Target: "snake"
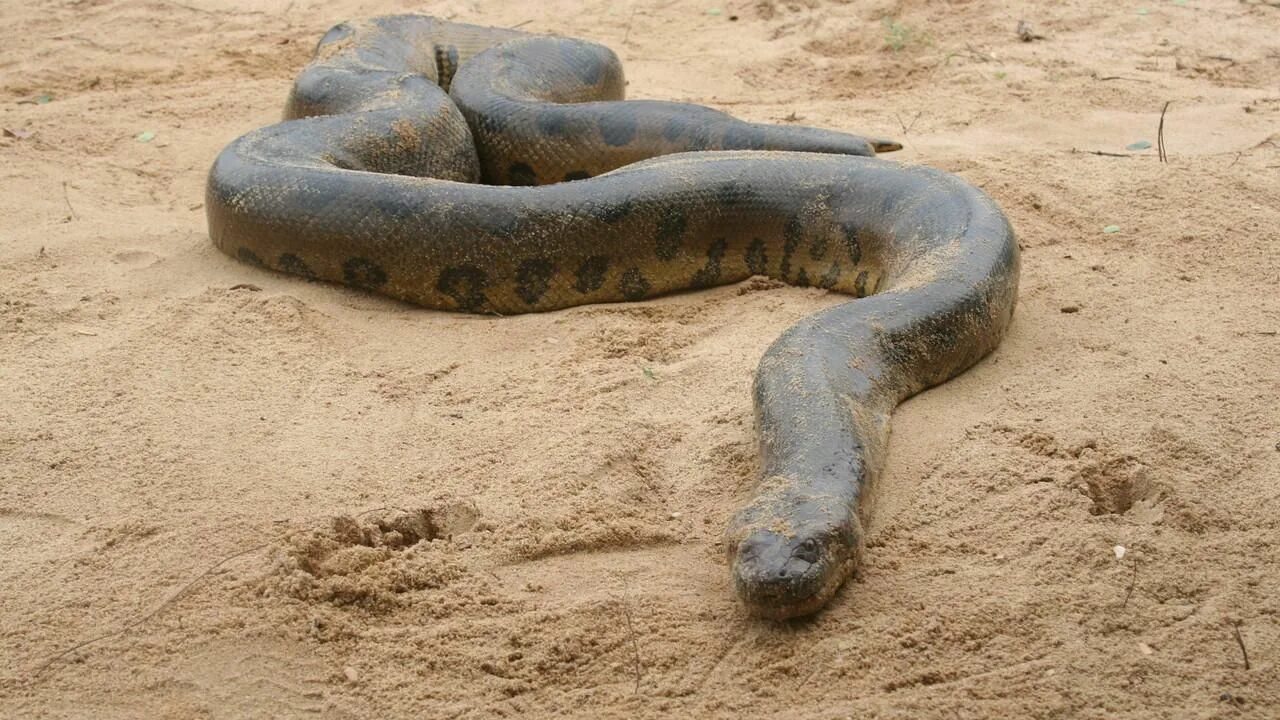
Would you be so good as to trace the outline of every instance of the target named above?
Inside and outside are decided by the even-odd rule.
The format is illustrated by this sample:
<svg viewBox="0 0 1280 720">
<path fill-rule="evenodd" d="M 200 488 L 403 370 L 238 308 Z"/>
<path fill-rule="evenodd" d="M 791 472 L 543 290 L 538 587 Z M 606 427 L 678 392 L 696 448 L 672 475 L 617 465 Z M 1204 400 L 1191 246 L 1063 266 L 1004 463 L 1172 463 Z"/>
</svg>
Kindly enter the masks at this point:
<svg viewBox="0 0 1280 720">
<path fill-rule="evenodd" d="M 216 156 L 208 175 L 205 202 L 210 240 L 222 251 L 253 266 L 358 288 L 436 310 L 503 315 L 553 311 L 586 304 L 641 301 L 666 294 L 741 282 L 757 276 L 849 296 L 848 300 L 801 319 L 772 342 L 759 360 L 752 391 L 760 470 L 751 495 L 729 520 L 723 539 L 731 586 L 748 616 L 785 621 L 821 610 L 858 569 L 865 551 L 873 488 L 885 465 L 890 416 L 900 401 L 966 371 L 998 346 L 1011 324 L 1019 275 L 1018 245 L 1008 219 L 988 195 L 952 173 L 874 157 L 902 146 L 889 140 L 797 125 L 752 124 L 706 106 L 653 100 L 627 100 L 621 62 L 609 48 L 587 40 L 473 25 L 423 15 L 396 15 L 344 22 L 326 32 L 290 89 L 282 120 L 238 137 Z"/>
</svg>

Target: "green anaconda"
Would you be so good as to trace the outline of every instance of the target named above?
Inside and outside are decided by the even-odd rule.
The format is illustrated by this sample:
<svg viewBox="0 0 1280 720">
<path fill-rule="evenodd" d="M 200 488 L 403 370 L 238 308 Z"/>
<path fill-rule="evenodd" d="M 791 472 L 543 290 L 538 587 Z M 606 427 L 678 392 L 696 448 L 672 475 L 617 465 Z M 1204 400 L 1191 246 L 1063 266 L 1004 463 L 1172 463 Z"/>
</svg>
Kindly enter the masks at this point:
<svg viewBox="0 0 1280 720">
<path fill-rule="evenodd" d="M 732 283 L 760 274 L 795 285 L 821 287 L 859 298 L 805 318 L 772 343 L 759 363 L 754 390 L 762 475 L 754 498 L 733 517 L 726 538 L 733 585 L 750 613 L 777 619 L 809 614 L 822 607 L 856 567 L 863 547 L 864 494 L 884 464 L 890 412 L 904 398 L 959 374 L 997 347 L 1013 315 L 1019 270 L 1018 247 L 1004 215 L 986 195 L 952 174 L 865 157 L 898 145 L 820 129 L 746 123 L 714 110 L 689 104 L 625 100 L 620 62 L 610 50 L 591 42 L 460 24 L 419 16 L 395 16 L 338 25 L 327 33 L 292 88 L 283 122 L 246 134 L 221 152 L 210 171 L 206 201 L 210 238 L 222 251 L 258 266 L 359 287 L 435 309 L 502 314 L 552 310 L 590 303 L 640 300 L 675 291 Z"/>
</svg>

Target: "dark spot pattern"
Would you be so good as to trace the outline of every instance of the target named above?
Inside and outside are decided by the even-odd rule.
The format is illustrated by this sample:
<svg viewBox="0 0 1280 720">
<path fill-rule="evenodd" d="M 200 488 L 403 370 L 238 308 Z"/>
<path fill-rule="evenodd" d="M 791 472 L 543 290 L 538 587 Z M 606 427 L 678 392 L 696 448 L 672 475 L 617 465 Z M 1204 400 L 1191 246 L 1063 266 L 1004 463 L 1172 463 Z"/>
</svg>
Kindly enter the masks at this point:
<svg viewBox="0 0 1280 720">
<path fill-rule="evenodd" d="M 798 273 L 792 284 L 793 284 L 799 287 L 808 287 L 812 284 L 805 269 L 801 268 Z"/>
<path fill-rule="evenodd" d="M 592 205 L 590 211 L 594 217 L 607 224 L 613 224 L 618 222 L 631 214 L 634 208 L 633 201 L 626 199 Z"/>
<path fill-rule="evenodd" d="M 750 272 L 754 275 L 763 275 L 767 274 L 767 259 L 766 248 L 764 240 L 760 238 L 756 238 L 751 241 L 746 251 L 745 258 L 746 264 Z"/>
<path fill-rule="evenodd" d="M 833 263 L 826 273 L 822 277 L 819 281 L 818 285 L 825 289 L 829 289 L 835 286 L 839 279 L 841 271 L 839 263 Z"/>
<path fill-rule="evenodd" d="M 869 277 L 868 271 L 862 269 L 855 278 L 854 289 L 855 296 L 860 298 L 868 296 L 868 287 L 867 285 Z"/>
<path fill-rule="evenodd" d="M 687 123 L 680 115 L 674 115 L 668 119 L 663 129 L 662 134 L 663 139 L 670 143 L 675 143 L 681 139 L 685 135 L 687 127 Z"/>
<path fill-rule="evenodd" d="M 517 269 L 516 278 L 517 285 L 516 289 L 517 295 L 529 305 L 535 305 L 547 291 L 554 272 L 554 266 L 549 260 L 538 258 L 531 258 L 523 261 Z"/>
<path fill-rule="evenodd" d="M 669 261 L 675 258 L 679 251 L 687 225 L 687 218 L 683 210 L 673 209 L 663 215 L 658 224 L 656 236 L 655 251 L 658 258 L 665 261 Z"/>
<path fill-rule="evenodd" d="M 623 296 L 626 300 L 633 301 L 643 299 L 651 289 L 651 285 L 638 268 L 632 267 L 624 272 L 621 278 L 619 286 Z"/>
<path fill-rule="evenodd" d="M 398 222 L 414 218 L 419 211 L 412 203 L 406 203 L 398 196 L 391 194 L 381 196 L 370 197 L 368 201 L 370 208 L 370 218 L 374 217 L 376 213 L 390 222 Z M 320 196 L 314 201 L 329 204 L 332 200 L 324 196 Z"/>
<path fill-rule="evenodd" d="M 592 176 L 586 170 L 576 170 L 568 172 L 564 176 L 564 181 L 569 182 L 588 179 Z"/>
<path fill-rule="evenodd" d="M 716 202 L 722 211 L 731 211 L 741 208 L 748 208 L 759 204 L 759 193 L 748 184 L 737 180 L 729 180 L 716 188 Z"/>
<path fill-rule="evenodd" d="M 663 126 L 662 137 L 666 142 L 676 146 L 674 150 L 682 150 L 695 151 L 711 149 L 722 149 L 721 143 L 712 139 L 712 131 L 722 120 L 719 113 L 699 106 L 680 104 L 679 110 L 671 115 Z"/>
<path fill-rule="evenodd" d="M 820 260 L 825 257 L 829 246 L 829 235 L 824 228 L 814 234 L 810 241 L 809 252 L 811 259 L 816 260 Z"/>
<path fill-rule="evenodd" d="M 791 258 L 801 241 L 803 234 L 803 225 L 799 217 L 792 217 L 787 222 L 784 228 L 784 243 L 779 278 L 786 281 L 791 269 Z"/>
<path fill-rule="evenodd" d="M 638 128 L 636 116 L 627 108 L 618 108 L 611 111 L 601 112 L 597 122 L 605 143 L 612 147 L 619 147 L 627 145 L 635 138 Z"/>
<path fill-rule="evenodd" d="M 535 172 L 531 166 L 525 163 L 519 162 L 512 164 L 508 171 L 509 184 L 515 186 L 532 186 L 537 185 L 537 177 Z"/>
<path fill-rule="evenodd" d="M 491 237 L 510 238 L 515 236 L 521 231 L 522 219 L 517 208 L 510 207 L 497 203 L 489 203 L 484 206 L 483 211 L 475 215 L 477 227 Z"/>
<path fill-rule="evenodd" d="M 575 289 L 583 295 L 597 290 L 603 286 L 609 263 L 609 257 L 598 255 L 586 258 L 581 264 L 575 273 L 576 277 Z"/>
<path fill-rule="evenodd" d="M 506 116 L 499 113 L 489 112 L 477 112 L 474 121 L 473 130 L 477 136 L 477 142 L 484 137 L 491 137 L 495 135 L 502 135 L 506 133 L 508 125 Z"/>
<path fill-rule="evenodd" d="M 487 274 L 482 270 L 473 266 L 457 266 L 445 268 L 439 275 L 436 286 L 437 290 L 454 300 L 460 310 L 475 311 L 484 305 L 487 301 L 483 291 L 487 284 Z"/>
<path fill-rule="evenodd" d="M 851 261 L 854 264 L 859 263 L 862 257 L 861 244 L 858 227 L 853 223 L 845 223 L 840 226 L 843 231 L 845 245 Z"/>
<path fill-rule="evenodd" d="M 750 245 L 746 246 L 746 253 L 743 258 L 746 262 L 746 268 L 754 275 L 765 275 L 769 274 L 769 256 L 765 248 L 762 238 L 757 237 L 750 241 Z"/>
<path fill-rule="evenodd" d="M 386 283 L 388 279 L 387 273 L 379 266 L 366 258 L 358 257 L 353 257 L 343 263 L 343 276 L 346 283 L 353 286 L 369 289 L 375 289 Z"/>
<path fill-rule="evenodd" d="M 711 138 L 709 129 L 704 125 L 699 124 L 687 129 L 685 137 L 685 148 L 690 151 L 700 151 L 714 148 L 714 144 Z"/>
<path fill-rule="evenodd" d="M 667 124 L 662 129 L 662 139 L 676 146 L 674 150 L 721 150 L 721 143 L 712 140 L 712 131 L 709 124 L 717 120 L 709 120 L 699 113 L 692 113 L 688 115 L 675 115 L 667 120 Z"/>
<path fill-rule="evenodd" d="M 564 137 L 570 135 L 565 114 L 559 107 L 540 111 L 535 118 L 536 126 L 541 134 L 548 137 Z"/>
<path fill-rule="evenodd" d="M 302 276 L 313 280 L 317 277 L 314 271 L 297 255 L 290 253 L 284 253 L 279 256 L 277 266 L 283 271 Z"/>
<path fill-rule="evenodd" d="M 747 122 L 735 122 L 725 130 L 722 141 L 725 150 L 759 150 L 765 147 L 760 131 Z"/>
<path fill-rule="evenodd" d="M 707 262 L 703 268 L 696 272 L 691 281 L 692 287 L 707 287 L 716 284 L 722 273 L 722 261 L 726 252 L 727 240 L 722 238 L 712 242 L 707 251 Z"/>
<path fill-rule="evenodd" d="M 242 261 L 258 267 L 266 268 L 267 267 L 263 260 L 253 251 L 245 247 L 239 247 L 235 256 Z"/>
</svg>

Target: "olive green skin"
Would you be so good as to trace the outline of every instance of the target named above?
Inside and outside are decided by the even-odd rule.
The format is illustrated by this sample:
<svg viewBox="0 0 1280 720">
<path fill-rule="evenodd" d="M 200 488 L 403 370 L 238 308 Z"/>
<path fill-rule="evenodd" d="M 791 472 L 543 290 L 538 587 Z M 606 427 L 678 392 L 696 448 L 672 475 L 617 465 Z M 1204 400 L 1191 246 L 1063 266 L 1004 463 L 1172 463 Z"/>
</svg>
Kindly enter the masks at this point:
<svg viewBox="0 0 1280 720">
<path fill-rule="evenodd" d="M 730 522 L 726 543 L 735 589 L 750 613 L 781 620 L 820 609 L 856 567 L 863 547 L 864 495 L 883 465 L 891 411 L 902 399 L 962 372 L 997 347 L 1012 318 L 1019 271 L 1017 244 L 1005 217 L 986 195 L 951 174 L 867 158 L 897 144 L 812 128 L 750 124 L 698 105 L 622 100 L 624 82 L 617 58 L 606 48 L 582 41 L 452 23 L 421 16 L 397 16 L 335 26 L 296 81 L 282 122 L 238 138 L 219 155 L 210 171 L 206 203 L 211 240 L 223 251 L 259 266 L 363 288 L 436 309 L 503 314 L 553 310 L 582 304 L 635 300 L 762 275 L 864 298 L 814 314 L 785 332 L 761 358 L 754 390 L 763 475 L 755 497 Z"/>
</svg>

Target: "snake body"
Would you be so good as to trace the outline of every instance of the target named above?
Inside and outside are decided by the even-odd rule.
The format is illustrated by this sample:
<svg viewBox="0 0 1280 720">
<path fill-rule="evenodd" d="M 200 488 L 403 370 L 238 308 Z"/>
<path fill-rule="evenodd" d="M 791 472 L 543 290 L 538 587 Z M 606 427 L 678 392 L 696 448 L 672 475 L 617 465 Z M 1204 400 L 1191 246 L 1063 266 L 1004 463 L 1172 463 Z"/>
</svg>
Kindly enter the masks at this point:
<svg viewBox="0 0 1280 720">
<path fill-rule="evenodd" d="M 883 465 L 891 411 L 902 399 L 966 370 L 998 345 L 1013 315 L 1019 268 L 1017 244 L 1004 215 L 986 195 L 953 175 L 923 167 L 906 167 L 868 157 L 897 144 L 812 128 L 750 124 L 698 105 L 624 100 L 620 62 L 607 48 L 584 41 L 454 23 L 424 16 L 396 16 L 338 25 L 326 34 L 290 92 L 285 121 L 238 138 L 218 156 L 209 175 L 206 203 L 211 240 L 223 251 L 255 265 L 375 291 L 434 309 L 508 314 L 645 298 L 764 275 L 795 285 L 813 285 L 859 298 L 807 317 L 778 337 L 761 359 L 753 388 L 763 473 L 754 498 L 731 519 L 725 539 L 734 587 L 749 612 L 772 619 L 808 615 L 823 606 L 856 567 L 863 547 L 864 495 Z"/>
</svg>

